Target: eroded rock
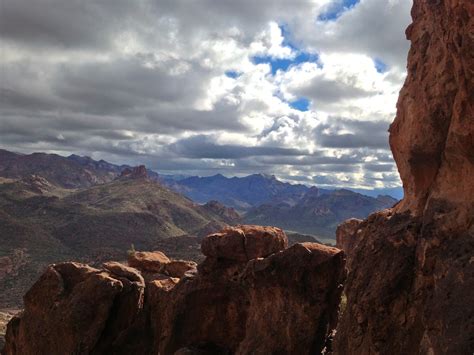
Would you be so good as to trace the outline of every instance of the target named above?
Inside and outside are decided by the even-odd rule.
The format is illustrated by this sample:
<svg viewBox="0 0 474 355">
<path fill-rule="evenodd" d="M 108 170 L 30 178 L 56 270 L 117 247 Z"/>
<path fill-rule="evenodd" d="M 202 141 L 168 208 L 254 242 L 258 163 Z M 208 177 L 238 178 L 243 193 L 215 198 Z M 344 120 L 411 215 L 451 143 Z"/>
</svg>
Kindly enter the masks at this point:
<svg viewBox="0 0 474 355">
<path fill-rule="evenodd" d="M 110 272 L 93 268 L 86 265 L 70 262 L 50 266 L 24 297 L 25 308 L 23 313 L 15 318 L 8 324 L 4 354 L 92 354 L 113 351 L 119 340 L 132 326 L 138 319 L 143 306 L 144 284 L 136 274 L 129 279 L 127 272 L 119 271 L 120 276 Z M 127 337 L 131 348 L 136 341 L 131 334 Z M 119 270 L 114 265 L 112 269 Z"/>
<path fill-rule="evenodd" d="M 352 253 L 360 240 L 362 236 L 362 232 L 361 227 L 363 221 L 355 218 L 350 219 L 345 221 L 338 226 L 336 230 L 336 247 L 344 251 L 346 255 L 347 261 L 348 266 L 352 257 Z"/>
<path fill-rule="evenodd" d="M 159 251 L 149 252 L 140 251 L 130 252 L 128 259 L 128 265 L 143 272 L 152 273 L 162 273 L 164 269 L 164 266 L 170 262 L 170 260 L 164 253 Z"/>
<path fill-rule="evenodd" d="M 202 253 L 208 257 L 221 258 L 243 262 L 260 257 L 265 257 L 288 247 L 288 240 L 285 234 L 281 229 L 274 227 L 268 227 L 245 225 L 225 228 L 221 232 L 209 235 L 203 239 L 201 246 Z"/>
<path fill-rule="evenodd" d="M 142 275 L 149 273 L 149 264 L 140 262 L 143 271 L 115 262 L 105 263 L 102 270 L 75 263 L 52 265 L 25 296 L 25 312 L 8 323 L 6 355 L 46 353 L 51 354 L 176 354 L 265 354 L 274 353 L 313 354 L 321 352 L 335 326 L 345 273 L 343 251 L 315 243 L 296 244 L 286 250 L 286 237 L 280 229 L 249 226 L 239 226 L 239 232 L 244 232 L 250 241 L 246 259 L 251 255 L 267 255 L 249 260 L 208 256 L 196 269 L 192 262 L 166 260 L 163 253 L 152 253 L 160 263 L 161 275 L 146 282 Z M 236 245 L 230 238 L 242 241 L 241 233 L 232 234 L 227 230 L 222 232 L 227 240 L 225 245 Z M 181 278 L 170 277 L 173 273 Z"/>
<path fill-rule="evenodd" d="M 347 307 L 339 323 L 335 346 L 337 354 L 472 354 L 474 350 L 474 264 L 473 260 L 474 250 L 474 87 L 474 3 L 469 0 L 454 0 L 434 1 L 414 0 L 412 11 L 413 23 L 405 32 L 412 43 L 408 58 L 408 74 L 397 105 L 397 116 L 390 129 L 390 144 L 404 185 L 405 197 L 392 211 L 378 212 L 361 223 L 359 241 L 350 256 L 350 271 L 346 285 Z"/>
</svg>

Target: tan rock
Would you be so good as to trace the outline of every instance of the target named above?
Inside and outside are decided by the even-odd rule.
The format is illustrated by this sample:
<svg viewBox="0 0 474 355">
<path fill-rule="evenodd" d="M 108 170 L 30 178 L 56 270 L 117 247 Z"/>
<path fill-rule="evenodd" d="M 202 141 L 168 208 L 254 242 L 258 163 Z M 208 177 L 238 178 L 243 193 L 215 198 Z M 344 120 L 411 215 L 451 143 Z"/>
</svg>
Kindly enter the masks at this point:
<svg viewBox="0 0 474 355">
<path fill-rule="evenodd" d="M 137 269 L 143 272 L 149 272 L 153 273 L 162 272 L 165 265 L 170 262 L 170 259 L 163 253 L 159 251 L 149 252 L 138 251 L 129 253 L 128 262 L 129 266 Z"/>
<path fill-rule="evenodd" d="M 182 277 L 188 272 L 196 270 L 198 264 L 192 261 L 178 260 L 173 260 L 164 266 L 164 273 L 172 277 L 180 278 Z"/>
</svg>

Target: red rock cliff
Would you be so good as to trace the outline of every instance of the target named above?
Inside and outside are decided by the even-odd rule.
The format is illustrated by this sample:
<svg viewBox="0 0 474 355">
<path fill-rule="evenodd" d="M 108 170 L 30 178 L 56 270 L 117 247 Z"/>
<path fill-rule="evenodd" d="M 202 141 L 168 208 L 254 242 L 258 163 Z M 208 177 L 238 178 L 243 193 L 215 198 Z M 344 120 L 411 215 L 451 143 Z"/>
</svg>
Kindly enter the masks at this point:
<svg viewBox="0 0 474 355">
<path fill-rule="evenodd" d="M 374 214 L 358 226 L 358 243 L 350 252 L 351 268 L 346 285 L 347 307 L 339 324 L 336 339 L 336 353 L 342 354 L 472 354 L 474 350 L 474 112 L 474 90 L 473 85 L 474 63 L 474 2 L 470 0 L 415 0 L 412 9 L 413 22 L 405 32 L 412 43 L 408 58 L 408 74 L 397 105 L 397 116 L 390 128 L 390 144 L 404 185 L 405 197 L 394 209 Z"/>
</svg>

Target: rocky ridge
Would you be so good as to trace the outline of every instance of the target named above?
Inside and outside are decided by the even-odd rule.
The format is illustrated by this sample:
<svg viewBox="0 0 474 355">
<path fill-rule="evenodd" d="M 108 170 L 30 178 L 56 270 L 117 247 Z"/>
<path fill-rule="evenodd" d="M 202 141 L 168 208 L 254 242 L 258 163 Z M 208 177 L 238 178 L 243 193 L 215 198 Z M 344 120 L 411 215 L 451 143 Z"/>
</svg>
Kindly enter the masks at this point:
<svg viewBox="0 0 474 355">
<path fill-rule="evenodd" d="M 408 58 L 408 74 L 397 105 L 397 116 L 390 128 L 390 143 L 404 186 L 405 198 L 392 209 L 371 215 L 357 226 L 357 243 L 347 250 L 350 270 L 345 287 L 347 306 L 339 324 L 334 348 L 338 354 L 394 353 L 399 354 L 472 354 L 474 350 L 474 221 L 474 80 L 474 3 L 469 0 L 455 0 L 433 1 L 415 0 L 412 9 L 413 22 L 405 32 L 412 43 Z M 341 227 L 340 245 L 347 246 L 354 237 L 354 229 L 348 229 L 346 235 Z"/>
<path fill-rule="evenodd" d="M 199 266 L 187 264 L 184 272 L 172 274 L 169 268 L 175 262 L 161 252 L 131 253 L 128 263 L 136 268 L 115 262 L 104 263 L 101 269 L 73 262 L 51 265 L 25 296 L 25 311 L 13 318 L 8 325 L 4 354 L 32 354 L 37 353 L 60 354 L 70 353 L 83 354 L 217 354 L 280 353 L 309 354 L 320 353 L 326 346 L 337 321 L 337 308 L 345 275 L 343 254 L 340 250 L 314 243 L 296 244 L 288 249 L 286 235 L 279 229 L 254 226 L 238 226 L 207 237 L 203 240 L 203 251 L 207 258 Z"/>
</svg>

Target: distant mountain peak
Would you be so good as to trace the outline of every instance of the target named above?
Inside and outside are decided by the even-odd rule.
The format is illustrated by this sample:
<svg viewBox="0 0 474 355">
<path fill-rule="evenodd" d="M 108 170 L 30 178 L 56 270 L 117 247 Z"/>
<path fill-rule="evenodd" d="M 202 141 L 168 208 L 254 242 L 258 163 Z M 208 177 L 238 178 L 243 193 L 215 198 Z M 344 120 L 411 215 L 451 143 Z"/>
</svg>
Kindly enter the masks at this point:
<svg viewBox="0 0 474 355">
<path fill-rule="evenodd" d="M 132 168 L 125 168 L 121 173 L 119 177 L 119 179 L 133 179 L 148 178 L 148 175 L 146 167 L 144 165 L 140 165 Z"/>
</svg>

